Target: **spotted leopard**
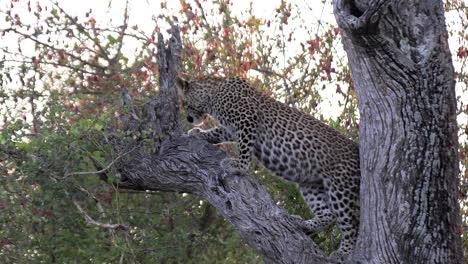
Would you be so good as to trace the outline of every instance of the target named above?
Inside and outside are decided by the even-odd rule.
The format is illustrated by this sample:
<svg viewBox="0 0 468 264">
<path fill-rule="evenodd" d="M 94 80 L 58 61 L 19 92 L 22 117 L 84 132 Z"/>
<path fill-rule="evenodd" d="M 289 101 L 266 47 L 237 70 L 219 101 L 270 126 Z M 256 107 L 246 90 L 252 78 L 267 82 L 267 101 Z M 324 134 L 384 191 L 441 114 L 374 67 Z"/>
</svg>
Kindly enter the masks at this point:
<svg viewBox="0 0 468 264">
<path fill-rule="evenodd" d="M 209 130 L 191 129 L 188 134 L 203 138 L 214 144 L 229 141 L 236 141 L 239 154 L 239 158 L 229 158 L 223 161 L 222 166 L 233 173 L 244 172 L 248 170 L 251 159 L 254 155 L 264 166 L 279 176 L 297 183 L 308 206 L 314 214 L 314 218 L 305 221 L 305 229 L 310 232 L 316 232 L 335 221 L 341 230 L 342 236 L 340 246 L 334 255 L 342 257 L 350 253 L 355 245 L 358 229 L 358 223 L 356 215 L 356 203 L 359 197 L 360 172 L 358 144 L 338 132 L 310 115 L 288 106 L 254 89 L 247 80 L 238 77 L 226 78 L 209 77 L 187 80 L 177 78 L 175 83 L 183 106 L 188 114 L 188 121 L 197 123 L 203 120 L 208 113 L 218 121 L 218 126 Z"/>
</svg>

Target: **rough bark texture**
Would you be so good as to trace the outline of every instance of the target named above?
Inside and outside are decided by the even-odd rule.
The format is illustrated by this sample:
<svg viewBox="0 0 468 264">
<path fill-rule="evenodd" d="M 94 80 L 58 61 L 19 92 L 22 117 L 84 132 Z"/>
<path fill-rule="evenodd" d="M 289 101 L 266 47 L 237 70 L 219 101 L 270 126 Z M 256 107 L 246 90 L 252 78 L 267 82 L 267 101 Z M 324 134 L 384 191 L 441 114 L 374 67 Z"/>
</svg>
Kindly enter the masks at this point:
<svg viewBox="0 0 468 264">
<path fill-rule="evenodd" d="M 125 181 L 120 184 L 120 188 L 190 193 L 201 196 L 214 206 L 236 229 L 247 243 L 252 246 L 267 263 L 330 263 L 325 255 L 301 229 L 302 221 L 295 217 L 291 216 L 282 208 L 277 206 L 265 189 L 251 175 L 227 175 L 220 165 L 226 154 L 208 142 L 184 135 L 180 125 L 176 92 L 173 82 L 180 64 L 179 58 L 181 50 L 181 45 L 178 28 L 174 26 L 167 50 L 160 34 L 158 45 L 158 55 L 160 74 L 160 95 L 150 100 L 145 109 L 145 118 L 150 124 L 142 124 L 145 129 L 151 129 L 153 134 L 159 138 L 156 143 L 155 151 L 148 151 L 147 147 L 138 148 L 127 155 L 116 165 Z M 122 121 L 131 124 L 123 125 L 131 130 L 137 126 L 131 123 L 131 118 L 127 118 Z"/>
<path fill-rule="evenodd" d="M 458 187 L 458 170 L 456 111 L 454 73 L 448 46 L 442 1 L 431 0 L 371 1 L 336 0 L 334 4 L 335 15 L 343 34 L 343 40 L 357 92 L 361 119 L 360 123 L 361 183 L 361 222 L 357 247 L 350 263 L 463 263 L 460 233 L 459 205 L 457 201 Z"/>
</svg>

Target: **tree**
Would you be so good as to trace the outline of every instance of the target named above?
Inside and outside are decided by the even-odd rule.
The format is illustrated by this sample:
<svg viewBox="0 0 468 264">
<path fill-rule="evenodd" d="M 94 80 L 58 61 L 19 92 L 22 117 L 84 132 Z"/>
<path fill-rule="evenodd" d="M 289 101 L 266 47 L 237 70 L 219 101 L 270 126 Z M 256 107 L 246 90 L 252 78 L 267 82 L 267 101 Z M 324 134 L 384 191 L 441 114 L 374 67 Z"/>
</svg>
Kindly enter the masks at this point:
<svg viewBox="0 0 468 264">
<path fill-rule="evenodd" d="M 301 44 L 301 49 L 278 71 L 279 59 L 274 50 L 284 54 L 285 44 L 294 39 L 294 34 L 288 34 L 286 28 L 294 13 L 290 3 L 282 1 L 274 21 L 262 21 L 248 12 L 242 20 L 232 14 L 229 1 L 218 1 L 211 9 L 201 1 L 181 1 L 181 12 L 185 18 L 162 15 L 149 35 L 129 24 L 126 11 L 120 27 L 110 28 L 100 27 L 90 10 L 83 18 L 74 17 L 56 3 L 50 7 L 23 3 L 41 22 L 34 25 L 23 24 L 21 17 L 13 11 L 14 0 L 5 15 L 11 26 L 1 31 L 33 42 L 36 50 L 33 55 L 23 53 L 19 44 L 17 55 L 6 49 L 7 60 L 18 60 L 16 67 L 4 68 L 2 81 L 13 83 L 16 75 L 21 88 L 14 92 L 14 100 L 26 99 L 32 115 L 15 118 L 13 110 L 5 115 L 4 128 L 0 136 L 2 175 L 2 222 L 0 259 L 6 263 L 22 261 L 66 262 L 70 256 L 105 262 L 186 262 L 229 261 L 235 263 L 254 263 L 259 261 L 234 234 L 231 224 L 265 261 L 287 263 L 328 263 L 325 254 L 300 229 L 300 221 L 281 208 L 254 178 L 225 175 L 218 164 L 227 154 L 205 142 L 184 136 L 172 87 L 173 78 L 178 70 L 208 74 L 245 75 L 251 70 L 263 73 L 256 84 L 270 86 L 273 95 L 286 95 L 289 104 L 311 112 L 320 101 L 316 87 L 320 80 L 336 85 L 336 95 L 345 98 L 343 113 L 330 124 L 352 135 L 357 126 L 355 90 L 346 67 L 335 71 L 334 40 L 341 31 L 332 27 L 323 31 Z M 419 43 L 418 34 L 386 35 L 393 28 L 386 25 L 402 10 L 393 3 L 363 6 L 337 1 L 337 16 L 349 55 L 361 106 L 361 142 L 365 161 L 374 162 L 381 173 L 365 172 L 362 206 L 363 218 L 359 246 L 351 262 L 380 263 L 403 262 L 410 258 L 423 263 L 435 257 L 455 263 L 461 263 L 456 206 L 456 131 L 454 119 L 453 81 L 448 67 L 440 68 L 440 87 L 418 85 L 418 80 L 425 80 L 433 63 L 408 69 L 408 64 L 382 63 L 383 58 L 392 57 L 392 45 L 380 39 L 409 39 L 408 43 L 401 41 L 398 59 L 417 60 L 419 55 L 411 47 L 437 42 Z M 422 249 L 413 253 L 407 241 L 425 235 L 435 240 L 432 232 L 404 233 L 400 227 L 419 232 L 407 223 L 430 230 L 445 206 L 441 194 L 446 196 L 447 204 L 454 205 L 442 227 L 448 230 L 438 241 L 455 242 L 446 249 L 436 249 L 447 254 L 427 255 L 426 240 L 416 245 Z M 282 191 L 270 192 L 293 213 L 306 214 L 293 187 L 281 182 Z M 400 76 L 391 72 L 380 72 L 388 68 L 412 76 L 405 84 L 416 89 L 410 91 L 398 82 L 373 87 L 360 76 Z M 385 122 L 387 131 L 402 131 L 409 135 L 428 130 L 441 136 L 405 138 L 402 133 L 382 133 L 382 137 L 374 137 L 371 130 L 378 121 Z M 400 202 L 379 188 L 369 189 L 369 185 L 382 187 L 382 182 L 388 184 L 409 209 L 394 211 L 377 211 L 389 221 L 371 215 L 378 208 L 400 209 Z M 444 29 L 440 5 L 437 12 L 427 14 L 435 26 L 430 36 L 443 36 Z M 167 29 L 172 36 L 165 50 L 160 26 L 166 21 L 180 24 L 181 38 L 176 27 Z M 141 48 L 137 48 L 135 58 L 125 55 L 123 47 L 128 39 L 137 40 Z M 362 252 L 369 240 L 373 247 L 389 241 L 398 249 Z M 422 176 L 431 176 L 413 201 L 403 194 L 417 188 Z M 437 156 L 422 156 L 412 148 L 412 141 L 419 147 L 433 147 Z M 427 52 L 440 50 L 445 67 L 450 64 L 446 46 L 435 45 Z M 281 33 L 269 42 L 263 30 L 271 25 L 278 27 Z M 373 93 L 396 90 L 403 99 L 387 94 L 381 96 L 394 104 L 378 101 Z M 424 158 L 431 158 L 442 173 L 430 170 L 426 175 Z M 386 237 L 369 236 L 374 230 L 369 228 L 383 224 Z M 277 184 L 266 172 L 258 169 L 270 189 Z M 413 164 L 400 159 L 399 153 L 414 153 Z M 376 102 L 385 118 L 374 120 L 380 110 L 367 105 Z M 413 118 L 413 107 L 421 107 L 421 119 Z M 407 106 L 400 112 L 387 112 L 401 105 L 400 100 Z M 441 186 L 451 186 L 451 191 L 432 192 Z M 203 196 L 212 206 L 199 204 L 198 196 Z M 417 96 L 428 99 L 429 103 L 411 100 Z M 386 160 L 385 149 L 371 146 L 392 147 Z M 393 259 L 385 259 L 389 252 L 399 252 Z M 349 21 L 360 21 L 360 27 L 349 26 Z M 402 15 L 395 26 L 411 18 Z M 448 108 L 433 107 L 442 100 Z M 29 231 L 27 235 L 15 231 L 24 227 Z M 359 70 L 361 65 L 369 65 L 368 72 Z M 382 20 L 367 19 L 379 13 Z M 434 123 L 426 122 L 435 111 Z M 161 9 L 167 10 L 166 2 L 161 2 Z M 372 190 L 379 190 L 377 201 Z M 49 38 L 55 35 L 64 43 Z M 400 220 L 408 213 L 408 222 Z M 217 217 L 213 207 L 224 217 Z M 461 58 L 466 58 L 461 45 Z M 324 239 L 314 236 L 317 243 Z"/>
<path fill-rule="evenodd" d="M 335 15 L 343 34 L 344 45 L 347 52 L 358 97 L 361 120 L 360 140 L 362 180 L 361 191 L 361 220 L 359 240 L 353 259 L 373 263 L 396 263 L 410 260 L 416 263 L 463 263 L 463 255 L 461 249 L 459 207 L 457 200 L 458 190 L 458 150 L 454 73 L 449 48 L 442 3 L 438 1 L 400 1 L 386 2 L 380 1 L 364 2 L 335 1 Z"/>
</svg>

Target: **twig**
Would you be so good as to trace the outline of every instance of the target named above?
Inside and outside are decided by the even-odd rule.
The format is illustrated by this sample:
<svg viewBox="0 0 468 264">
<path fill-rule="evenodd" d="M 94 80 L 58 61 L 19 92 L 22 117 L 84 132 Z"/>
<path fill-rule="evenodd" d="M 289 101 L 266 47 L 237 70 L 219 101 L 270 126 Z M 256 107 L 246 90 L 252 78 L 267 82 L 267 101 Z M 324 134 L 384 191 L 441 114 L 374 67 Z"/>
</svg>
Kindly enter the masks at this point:
<svg viewBox="0 0 468 264">
<path fill-rule="evenodd" d="M 125 155 L 129 154 L 131 152 L 137 148 L 137 146 L 135 146 L 129 151 L 121 154 L 115 159 L 111 162 L 104 168 L 100 170 L 96 171 L 80 172 L 74 172 L 65 174 L 65 175 L 63 178 L 63 179 L 69 177 L 69 176 L 78 175 L 98 174 L 101 174 L 108 170 L 113 164 Z"/>
<path fill-rule="evenodd" d="M 103 223 L 96 221 L 89 216 L 79 204 L 76 200 L 73 200 L 73 202 L 75 206 L 79 212 L 83 217 L 88 225 L 94 225 L 105 228 L 109 229 L 118 230 L 118 229 L 127 230 L 129 229 L 127 225 L 121 224 L 117 224 Z"/>
<path fill-rule="evenodd" d="M 72 70 L 86 74 L 103 76 L 108 77 L 113 75 L 113 73 L 111 74 L 101 73 L 88 71 L 80 68 L 74 67 L 69 65 L 51 62 L 43 61 L 38 62 L 41 64 L 51 65 L 61 67 L 68 68 Z M 6 62 L 13 62 L 22 63 L 35 64 L 32 60 L 31 58 L 31 61 L 23 60 L 7 59 L 3 61 Z"/>
<path fill-rule="evenodd" d="M 93 37 L 89 34 L 81 24 L 77 23 L 75 19 L 70 15 L 62 8 L 60 6 L 57 1 L 49 1 L 58 8 L 70 21 L 72 23 L 77 26 L 78 29 L 83 31 L 80 31 L 87 36 L 89 40 L 92 40 L 102 54 L 102 56 L 105 60 L 109 61 L 109 58 L 106 52 L 103 47 L 98 43 L 100 42 L 95 42 Z"/>
<path fill-rule="evenodd" d="M 255 67 L 256 68 L 251 68 L 251 70 L 255 70 L 255 71 L 269 75 L 274 75 L 278 76 L 282 78 L 284 78 L 284 75 L 281 74 L 273 71 L 273 70 L 259 68 Z"/>
<path fill-rule="evenodd" d="M 109 59 L 109 63 L 111 67 L 118 59 L 123 45 L 123 38 L 125 35 L 126 30 L 128 26 L 128 17 L 129 19 L 128 10 L 128 0 L 127 0 L 125 9 L 123 25 L 121 27 L 120 38 L 120 42 L 116 52 L 115 56 Z"/>
<path fill-rule="evenodd" d="M 66 55 L 87 65 L 98 69 L 105 70 L 107 69 L 103 66 L 96 64 L 90 62 L 85 60 L 80 57 L 69 52 L 64 49 L 58 48 L 41 41 L 35 38 L 28 34 L 26 34 L 17 30 L 13 28 L 11 28 L 7 31 L 11 31 L 19 35 L 23 36 L 23 37 L 43 46 L 55 51 L 62 52 Z"/>
</svg>

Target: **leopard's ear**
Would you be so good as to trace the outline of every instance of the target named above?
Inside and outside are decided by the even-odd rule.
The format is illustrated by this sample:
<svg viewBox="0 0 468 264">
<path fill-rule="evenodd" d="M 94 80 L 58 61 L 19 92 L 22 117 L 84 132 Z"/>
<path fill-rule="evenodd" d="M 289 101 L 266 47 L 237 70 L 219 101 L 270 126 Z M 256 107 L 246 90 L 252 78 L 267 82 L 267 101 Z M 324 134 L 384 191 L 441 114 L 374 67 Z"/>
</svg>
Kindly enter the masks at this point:
<svg viewBox="0 0 468 264">
<path fill-rule="evenodd" d="M 179 76 L 176 76 L 175 81 L 175 85 L 177 89 L 179 95 L 183 95 L 186 91 L 188 87 L 188 81 L 187 81 Z"/>
<path fill-rule="evenodd" d="M 177 76 L 174 81 L 177 91 L 177 96 L 183 101 L 181 102 L 185 101 L 186 96 L 188 91 L 188 81 L 187 81 L 183 79 L 179 76 Z"/>
</svg>

